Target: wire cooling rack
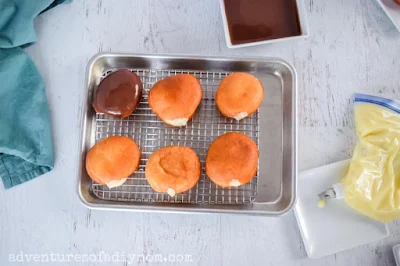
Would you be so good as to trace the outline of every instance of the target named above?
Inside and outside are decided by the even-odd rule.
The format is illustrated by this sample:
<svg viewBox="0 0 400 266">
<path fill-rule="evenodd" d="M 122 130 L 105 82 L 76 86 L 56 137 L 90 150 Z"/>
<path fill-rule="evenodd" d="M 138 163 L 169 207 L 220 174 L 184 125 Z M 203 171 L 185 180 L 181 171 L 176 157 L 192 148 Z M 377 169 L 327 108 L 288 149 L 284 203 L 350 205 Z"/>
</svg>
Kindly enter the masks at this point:
<svg viewBox="0 0 400 266">
<path fill-rule="evenodd" d="M 252 115 L 240 121 L 223 117 L 217 108 L 215 102 L 215 93 L 222 79 L 229 75 L 229 72 L 189 71 L 137 69 L 129 69 L 140 77 L 143 84 L 143 95 L 141 103 L 133 114 L 127 118 L 112 118 L 100 113 L 96 114 L 96 143 L 104 138 L 115 135 L 126 136 L 134 139 L 140 148 L 141 156 L 139 169 L 130 176 L 122 186 L 110 189 L 106 186 L 93 182 L 91 187 L 94 194 L 101 199 L 115 201 L 152 202 L 185 203 L 199 204 L 203 203 L 210 204 L 239 204 L 252 202 L 256 197 L 258 173 L 250 183 L 234 188 L 223 188 L 216 185 L 206 176 L 204 168 L 207 151 L 213 140 L 224 133 L 234 131 L 244 133 L 255 141 L 258 146 L 259 138 L 259 116 L 258 111 Z M 152 153 L 161 147 L 169 146 L 171 145 L 186 146 L 192 148 L 199 156 L 202 166 L 200 179 L 196 186 L 190 190 L 171 197 L 167 194 L 155 192 L 148 183 L 145 177 L 145 168 L 147 160 Z M 203 91 L 203 98 L 200 105 L 195 114 L 185 127 L 177 128 L 167 126 L 152 112 L 148 104 L 148 93 L 150 89 L 157 81 L 170 76 L 183 73 L 193 75 L 200 81 Z M 104 72 L 101 78 L 103 78 L 117 69 Z"/>
</svg>

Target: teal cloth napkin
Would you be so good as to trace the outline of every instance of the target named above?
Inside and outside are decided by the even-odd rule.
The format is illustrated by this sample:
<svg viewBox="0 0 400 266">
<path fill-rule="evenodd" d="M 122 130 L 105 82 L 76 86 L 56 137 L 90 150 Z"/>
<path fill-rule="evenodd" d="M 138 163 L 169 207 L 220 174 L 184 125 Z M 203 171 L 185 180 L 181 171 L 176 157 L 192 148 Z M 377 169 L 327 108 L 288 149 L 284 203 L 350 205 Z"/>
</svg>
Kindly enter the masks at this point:
<svg viewBox="0 0 400 266">
<path fill-rule="evenodd" d="M 52 7 L 68 0 L 0 0 L 0 176 L 6 189 L 30 180 L 53 169 L 54 162 L 50 120 L 44 82 L 32 59 L 21 49 L 37 41 L 33 21 L 35 17 Z"/>
</svg>

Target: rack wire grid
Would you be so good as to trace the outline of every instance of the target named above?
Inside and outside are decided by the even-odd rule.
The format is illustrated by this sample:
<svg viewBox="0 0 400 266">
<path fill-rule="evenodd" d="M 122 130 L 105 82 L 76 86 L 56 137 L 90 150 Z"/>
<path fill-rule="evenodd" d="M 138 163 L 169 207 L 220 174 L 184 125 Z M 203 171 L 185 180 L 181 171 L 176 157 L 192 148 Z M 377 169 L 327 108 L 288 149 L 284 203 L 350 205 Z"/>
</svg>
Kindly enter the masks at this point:
<svg viewBox="0 0 400 266">
<path fill-rule="evenodd" d="M 192 71 L 136 69 L 128 69 L 139 76 L 143 84 L 143 94 L 141 102 L 132 115 L 126 118 L 113 118 L 100 113 L 96 114 L 96 126 L 95 143 L 107 137 L 117 135 L 130 137 L 140 146 L 141 156 L 139 168 L 127 180 L 123 185 L 111 189 L 104 185 L 93 182 L 91 187 L 94 194 L 101 199 L 115 201 L 180 203 L 201 204 L 240 204 L 252 202 L 256 198 L 258 173 L 250 183 L 235 188 L 222 188 L 213 183 L 205 173 L 205 161 L 208 148 L 217 137 L 225 133 L 234 131 L 244 133 L 255 141 L 258 146 L 259 139 L 259 116 L 258 111 L 246 118 L 239 121 L 223 117 L 215 105 L 215 94 L 219 84 L 231 72 Z M 158 149 L 170 145 L 186 146 L 192 148 L 200 158 L 202 169 L 200 179 L 196 186 L 189 190 L 171 197 L 167 194 L 155 192 L 150 186 L 145 177 L 146 162 L 151 154 Z M 175 128 L 164 124 L 151 110 L 148 104 L 148 93 L 150 89 L 157 81 L 170 76 L 183 73 L 193 75 L 200 81 L 203 91 L 203 98 L 195 114 L 185 127 Z M 117 69 L 103 72 L 102 79 Z"/>
</svg>

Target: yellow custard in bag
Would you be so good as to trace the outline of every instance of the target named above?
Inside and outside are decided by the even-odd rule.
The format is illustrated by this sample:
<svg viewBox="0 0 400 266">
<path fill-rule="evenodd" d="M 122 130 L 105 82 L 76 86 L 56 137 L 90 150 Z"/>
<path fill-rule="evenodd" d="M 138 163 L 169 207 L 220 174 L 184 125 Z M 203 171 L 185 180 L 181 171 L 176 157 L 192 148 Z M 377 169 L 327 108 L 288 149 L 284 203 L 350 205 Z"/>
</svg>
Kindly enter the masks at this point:
<svg viewBox="0 0 400 266">
<path fill-rule="evenodd" d="M 400 108 L 400 103 L 392 100 L 379 97 L 361 94 L 356 94 L 354 101 L 355 123 L 357 134 L 359 139 L 355 149 L 347 176 L 341 180 L 344 192 L 345 200 L 350 206 L 359 212 L 376 220 L 383 222 L 389 222 L 400 217 Z"/>
</svg>

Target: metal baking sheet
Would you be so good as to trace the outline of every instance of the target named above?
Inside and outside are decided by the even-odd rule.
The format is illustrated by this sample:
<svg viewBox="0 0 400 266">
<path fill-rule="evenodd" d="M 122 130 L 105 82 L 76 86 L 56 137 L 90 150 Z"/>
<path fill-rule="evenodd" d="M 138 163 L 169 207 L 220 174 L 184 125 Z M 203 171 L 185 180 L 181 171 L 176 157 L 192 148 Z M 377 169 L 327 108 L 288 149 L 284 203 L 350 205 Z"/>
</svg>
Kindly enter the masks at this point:
<svg viewBox="0 0 400 266">
<path fill-rule="evenodd" d="M 156 56 L 103 53 L 95 56 L 88 65 L 86 87 L 87 91 L 83 113 L 83 136 L 81 146 L 80 174 L 78 192 L 83 203 L 88 207 L 127 210 L 185 212 L 210 212 L 278 215 L 287 212 L 294 203 L 296 191 L 296 78 L 294 69 L 286 63 L 276 59 L 257 59 L 211 58 L 168 56 Z M 258 144 L 260 153 L 258 174 L 250 183 L 236 188 L 221 188 L 211 182 L 204 172 L 204 162 L 208 147 L 216 137 L 231 131 L 243 132 L 250 137 Z M 193 189 L 173 197 L 153 191 L 145 179 L 144 172 L 147 159 L 156 149 L 170 145 L 184 145 L 194 149 L 202 162 L 203 170 L 199 182 Z M 203 89 L 203 99 L 195 115 L 186 127 L 178 128 L 169 127 L 159 120 L 151 111 L 147 102 L 147 93 L 154 83 L 161 79 L 179 73 L 188 73 L 198 77 Z M 139 145 L 142 157 L 139 168 L 122 186 L 110 189 L 105 186 L 92 182 L 85 171 L 85 159 L 87 151 L 98 141 L 112 135 L 123 135 L 133 138 Z M 144 86 L 143 98 L 137 110 L 128 118 L 113 118 L 95 113 L 91 105 L 97 86 L 103 77 L 118 69 L 129 69 L 140 77 Z M 214 99 L 216 90 L 221 80 L 231 73 L 240 71 L 251 73 L 261 80 L 265 90 L 264 101 L 258 112 L 239 122 L 223 117 L 216 107 Z"/>
</svg>

